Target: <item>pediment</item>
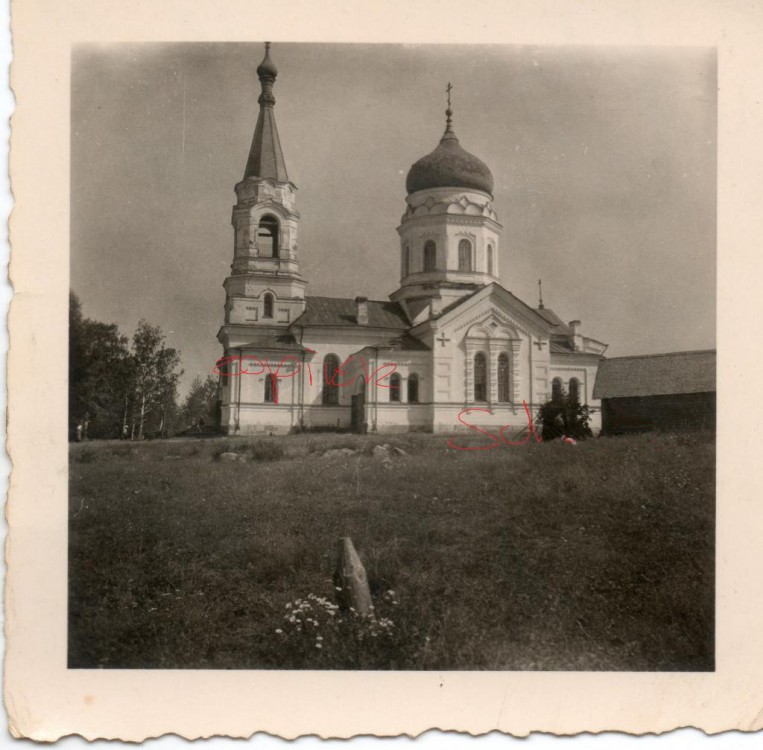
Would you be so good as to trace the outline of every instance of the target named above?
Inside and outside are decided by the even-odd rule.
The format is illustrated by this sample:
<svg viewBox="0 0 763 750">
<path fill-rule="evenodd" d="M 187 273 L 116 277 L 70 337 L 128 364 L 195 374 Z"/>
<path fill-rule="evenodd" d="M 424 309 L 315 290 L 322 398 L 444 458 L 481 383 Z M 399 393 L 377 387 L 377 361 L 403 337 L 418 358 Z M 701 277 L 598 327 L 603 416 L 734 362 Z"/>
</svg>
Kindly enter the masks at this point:
<svg viewBox="0 0 763 750">
<path fill-rule="evenodd" d="M 518 338 L 522 335 L 544 338 L 548 338 L 550 334 L 548 325 L 539 315 L 520 300 L 497 284 L 492 284 L 466 300 L 440 318 L 438 327 L 459 337 L 463 336 L 493 338 Z"/>
</svg>

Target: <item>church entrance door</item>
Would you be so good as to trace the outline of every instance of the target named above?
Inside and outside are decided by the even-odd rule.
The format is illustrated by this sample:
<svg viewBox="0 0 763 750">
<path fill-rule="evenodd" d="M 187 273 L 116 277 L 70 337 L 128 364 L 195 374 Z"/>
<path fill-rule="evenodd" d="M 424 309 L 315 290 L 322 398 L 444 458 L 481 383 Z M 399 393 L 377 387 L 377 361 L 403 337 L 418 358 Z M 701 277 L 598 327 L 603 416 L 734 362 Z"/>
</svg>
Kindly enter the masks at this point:
<svg viewBox="0 0 763 750">
<path fill-rule="evenodd" d="M 366 433 L 365 416 L 365 390 L 363 389 L 357 394 L 351 396 L 351 430 L 355 433 Z"/>
</svg>

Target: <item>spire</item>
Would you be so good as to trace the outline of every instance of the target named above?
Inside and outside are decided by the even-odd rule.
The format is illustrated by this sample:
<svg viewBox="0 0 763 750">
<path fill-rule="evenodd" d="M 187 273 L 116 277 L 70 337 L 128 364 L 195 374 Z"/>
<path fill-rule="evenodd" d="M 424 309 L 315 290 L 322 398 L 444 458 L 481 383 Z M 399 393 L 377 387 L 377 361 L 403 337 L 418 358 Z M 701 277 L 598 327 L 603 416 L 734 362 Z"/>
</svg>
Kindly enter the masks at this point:
<svg viewBox="0 0 763 750">
<path fill-rule="evenodd" d="M 544 306 L 542 296 L 542 283 L 541 279 L 538 280 L 539 292 L 539 305 L 538 309 L 545 309 Z"/>
<path fill-rule="evenodd" d="M 273 87 L 278 71 L 270 57 L 270 42 L 265 43 L 265 56 L 256 71 L 261 85 L 261 93 L 258 99 L 260 110 L 246 167 L 244 179 L 253 178 L 257 179 L 268 178 L 287 183 L 288 177 L 274 117 L 275 98 L 273 94 Z"/>
</svg>

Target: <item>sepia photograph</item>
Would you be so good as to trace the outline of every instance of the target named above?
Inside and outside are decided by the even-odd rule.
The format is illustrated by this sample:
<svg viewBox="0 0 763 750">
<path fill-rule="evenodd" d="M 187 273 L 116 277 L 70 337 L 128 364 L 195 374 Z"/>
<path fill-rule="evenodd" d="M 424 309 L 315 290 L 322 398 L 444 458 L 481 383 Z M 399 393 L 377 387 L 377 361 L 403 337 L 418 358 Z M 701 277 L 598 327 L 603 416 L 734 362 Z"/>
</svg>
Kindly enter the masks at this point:
<svg viewBox="0 0 763 750">
<path fill-rule="evenodd" d="M 718 81 L 716 49 L 710 47 L 258 42 L 76 43 L 71 50 L 67 661 L 71 670 L 295 670 L 713 672 L 716 668 L 716 238 Z"/>
</svg>

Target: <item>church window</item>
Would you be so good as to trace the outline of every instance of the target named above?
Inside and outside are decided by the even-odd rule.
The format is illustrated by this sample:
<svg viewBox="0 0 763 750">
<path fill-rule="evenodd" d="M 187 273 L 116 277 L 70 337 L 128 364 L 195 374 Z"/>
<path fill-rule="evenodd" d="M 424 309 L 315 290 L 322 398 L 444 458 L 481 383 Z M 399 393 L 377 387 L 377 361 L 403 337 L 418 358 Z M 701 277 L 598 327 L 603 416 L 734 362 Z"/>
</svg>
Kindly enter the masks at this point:
<svg viewBox="0 0 763 750">
<path fill-rule="evenodd" d="M 278 403 L 278 376 L 274 374 L 267 374 L 265 380 L 265 395 L 264 399 L 266 403 Z"/>
<path fill-rule="evenodd" d="M 509 390 L 509 361 L 507 353 L 501 353 L 498 358 L 498 401 L 501 402 L 506 403 L 510 401 Z"/>
<path fill-rule="evenodd" d="M 552 399 L 557 400 L 561 398 L 562 392 L 562 381 L 558 378 L 554 378 L 552 382 Z"/>
<path fill-rule="evenodd" d="M 390 402 L 401 402 L 401 377 L 399 373 L 393 373 L 390 378 Z"/>
<path fill-rule="evenodd" d="M 579 403 L 580 393 L 580 384 L 578 378 L 571 378 L 569 382 L 569 398 L 572 403 Z"/>
<path fill-rule="evenodd" d="M 341 375 L 337 372 L 340 366 L 339 357 L 333 354 L 329 354 L 324 358 L 323 373 L 323 384 L 322 401 L 323 405 L 338 405 L 339 401 L 339 387 L 336 382 Z"/>
<path fill-rule="evenodd" d="M 479 352 L 475 355 L 474 362 L 474 397 L 475 401 L 487 401 L 487 367 L 486 356 L 483 352 Z"/>
<path fill-rule="evenodd" d="M 414 373 L 409 376 L 407 386 L 407 401 L 410 403 L 419 403 L 419 380 L 418 375 Z"/>
<path fill-rule="evenodd" d="M 273 318 L 274 296 L 270 293 L 266 293 L 263 300 L 263 318 Z"/>
<path fill-rule="evenodd" d="M 487 271 L 488 275 L 493 275 L 493 247 L 489 244 L 487 247 Z"/>
<path fill-rule="evenodd" d="M 406 245 L 403 250 L 403 270 L 402 274 L 404 278 L 409 275 L 410 271 L 410 258 L 409 247 Z"/>
<path fill-rule="evenodd" d="M 424 271 L 432 271 L 436 270 L 436 246 L 434 241 L 429 240 L 425 243 L 424 250 Z"/>
<path fill-rule="evenodd" d="M 470 241 L 463 239 L 459 242 L 458 251 L 458 271 L 472 271 L 472 247 Z"/>
<path fill-rule="evenodd" d="M 279 257 L 279 227 L 277 219 L 270 215 L 266 215 L 260 220 L 257 233 L 259 253 L 260 257 L 270 257 L 275 258 Z"/>
</svg>

